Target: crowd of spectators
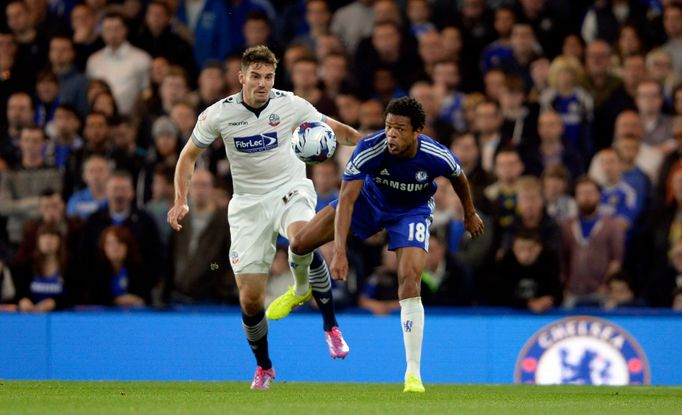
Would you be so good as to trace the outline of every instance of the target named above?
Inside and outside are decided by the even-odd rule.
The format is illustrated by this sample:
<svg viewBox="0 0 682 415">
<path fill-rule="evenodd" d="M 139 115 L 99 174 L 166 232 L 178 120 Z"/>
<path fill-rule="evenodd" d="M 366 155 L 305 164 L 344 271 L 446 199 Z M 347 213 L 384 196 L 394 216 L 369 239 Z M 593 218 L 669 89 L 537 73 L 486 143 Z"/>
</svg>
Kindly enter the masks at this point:
<svg viewBox="0 0 682 415">
<path fill-rule="evenodd" d="M 164 222 L 173 200 L 173 167 L 201 112 L 215 101 L 239 91 L 240 56 L 247 46 L 267 44 L 279 57 L 275 86 L 307 99 L 322 112 L 369 134 L 383 127 L 383 108 L 392 99 L 410 94 L 423 104 L 427 118 L 425 133 L 454 150 L 471 184 L 475 203 L 487 227 L 484 236 L 470 240 L 464 231 L 461 204 L 447 180 L 439 180 L 422 291 L 423 304 L 445 306 L 500 305 L 540 312 L 556 307 L 657 307 L 682 309 L 682 1 L 676 0 L 102 0 L 8 0 L 0 11 L 0 302 L 4 310 L 41 311 L 97 305 L 130 307 L 187 304 L 238 304 L 237 288 L 228 261 L 230 237 L 226 213 L 231 195 L 230 167 L 219 139 L 204 153 L 190 187 L 191 211 L 176 234 Z M 350 279 L 334 287 L 338 307 L 359 306 L 381 315 L 397 309 L 396 264 L 381 232 L 366 241 L 350 240 Z M 342 170 L 353 148 L 339 148 L 335 159 L 308 169 L 318 193 L 318 210 L 337 197 Z M 289 280 L 284 241 L 280 239 L 267 298 L 278 296 Z M 330 244 L 321 251 L 330 259 Z"/>
</svg>

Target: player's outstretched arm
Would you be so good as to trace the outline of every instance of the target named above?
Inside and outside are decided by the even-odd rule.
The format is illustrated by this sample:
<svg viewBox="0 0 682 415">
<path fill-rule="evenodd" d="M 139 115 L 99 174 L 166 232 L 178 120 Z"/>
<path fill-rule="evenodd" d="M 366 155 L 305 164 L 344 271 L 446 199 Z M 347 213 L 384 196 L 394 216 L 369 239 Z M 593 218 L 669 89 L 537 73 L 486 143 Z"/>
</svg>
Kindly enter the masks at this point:
<svg viewBox="0 0 682 415">
<path fill-rule="evenodd" d="M 179 231 L 183 228 L 179 223 L 185 216 L 190 211 L 187 202 L 187 196 L 196 161 L 204 150 L 193 143 L 193 136 L 185 145 L 179 157 L 176 167 L 174 178 L 174 186 L 175 192 L 174 205 L 169 211 L 167 217 L 167 221 L 173 230 Z"/>
<path fill-rule="evenodd" d="M 348 263 L 346 249 L 347 239 L 351 223 L 354 204 L 358 197 L 363 186 L 364 180 L 342 181 L 339 197 L 339 201 L 336 210 L 334 228 L 335 228 L 334 249 L 334 255 L 330 265 L 332 277 L 337 280 L 346 280 L 348 272 Z"/>
<path fill-rule="evenodd" d="M 330 117 L 327 117 L 326 123 L 331 127 L 335 134 L 339 144 L 351 146 L 355 146 L 362 136 L 359 132 L 352 127 L 336 120 Z"/>
<path fill-rule="evenodd" d="M 464 211 L 464 221 L 465 229 L 470 233 L 473 238 L 483 233 L 484 228 L 484 224 L 482 220 L 476 212 L 473 201 L 468 180 L 463 170 L 457 177 L 451 177 L 450 181 L 454 189 L 461 201 Z"/>
</svg>

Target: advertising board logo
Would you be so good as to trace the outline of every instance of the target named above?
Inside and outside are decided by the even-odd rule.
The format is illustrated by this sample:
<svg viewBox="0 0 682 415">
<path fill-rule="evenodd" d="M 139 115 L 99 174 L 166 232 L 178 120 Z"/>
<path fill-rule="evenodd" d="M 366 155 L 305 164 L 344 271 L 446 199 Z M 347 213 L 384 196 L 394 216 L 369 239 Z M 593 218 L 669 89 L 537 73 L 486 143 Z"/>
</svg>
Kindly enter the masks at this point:
<svg viewBox="0 0 682 415">
<path fill-rule="evenodd" d="M 650 368 L 644 351 L 634 338 L 626 331 L 617 325 L 603 319 L 585 316 L 575 316 L 552 322 L 539 330 L 527 341 L 517 359 L 514 374 L 515 383 L 545 384 L 621 385 L 650 383 Z"/>
</svg>

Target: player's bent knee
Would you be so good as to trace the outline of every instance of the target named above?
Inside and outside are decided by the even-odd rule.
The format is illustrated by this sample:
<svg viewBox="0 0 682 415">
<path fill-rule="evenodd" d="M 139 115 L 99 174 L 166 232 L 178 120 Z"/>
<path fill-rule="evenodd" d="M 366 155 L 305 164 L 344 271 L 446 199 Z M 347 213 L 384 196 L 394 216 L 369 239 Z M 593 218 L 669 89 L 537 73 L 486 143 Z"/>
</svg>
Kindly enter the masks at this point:
<svg viewBox="0 0 682 415">
<path fill-rule="evenodd" d="M 264 295 L 256 295 L 240 294 L 240 304 L 243 311 L 246 315 L 252 316 L 257 314 L 264 309 Z"/>
<path fill-rule="evenodd" d="M 309 248 L 310 243 L 306 243 L 305 232 L 303 229 L 302 231 L 295 235 L 290 241 L 290 248 L 293 253 L 297 255 L 305 255 L 313 251 Z"/>
<path fill-rule="evenodd" d="M 242 310 L 246 315 L 250 316 L 254 316 L 264 310 L 264 306 L 261 302 L 261 304 L 255 303 L 242 303 L 241 306 Z"/>
</svg>

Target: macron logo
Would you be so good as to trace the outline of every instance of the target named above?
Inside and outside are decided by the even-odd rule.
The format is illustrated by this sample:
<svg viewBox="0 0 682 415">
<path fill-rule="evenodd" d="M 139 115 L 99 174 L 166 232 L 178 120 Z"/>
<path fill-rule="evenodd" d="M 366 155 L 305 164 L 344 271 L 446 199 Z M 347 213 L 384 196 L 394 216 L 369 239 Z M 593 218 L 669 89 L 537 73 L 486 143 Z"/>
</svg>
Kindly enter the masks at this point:
<svg viewBox="0 0 682 415">
<path fill-rule="evenodd" d="M 383 169 L 380 173 L 380 175 L 382 175 L 386 176 L 390 175 L 389 171 L 387 169 Z"/>
<path fill-rule="evenodd" d="M 237 151 L 248 153 L 253 153 L 267 151 L 276 148 L 278 145 L 278 141 L 277 132 L 271 132 L 253 136 L 243 137 L 234 137 L 234 144 Z"/>
</svg>

